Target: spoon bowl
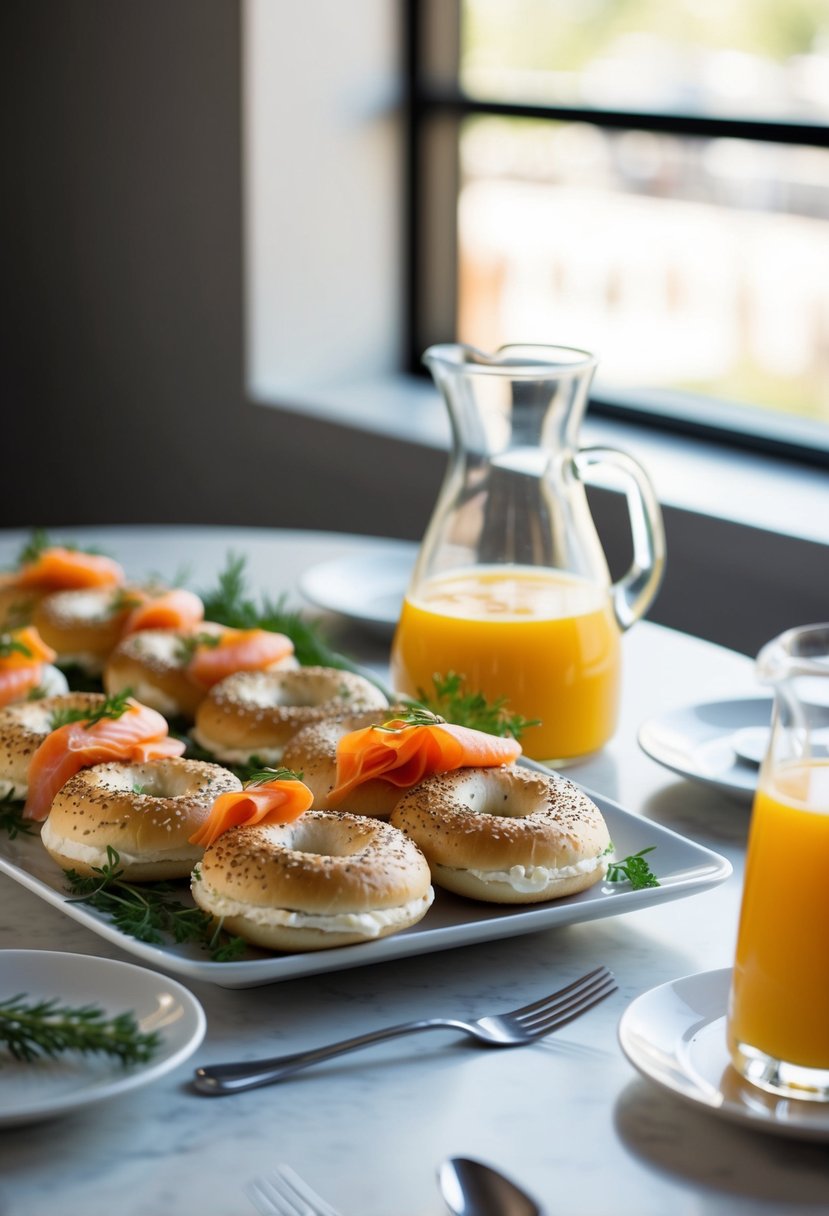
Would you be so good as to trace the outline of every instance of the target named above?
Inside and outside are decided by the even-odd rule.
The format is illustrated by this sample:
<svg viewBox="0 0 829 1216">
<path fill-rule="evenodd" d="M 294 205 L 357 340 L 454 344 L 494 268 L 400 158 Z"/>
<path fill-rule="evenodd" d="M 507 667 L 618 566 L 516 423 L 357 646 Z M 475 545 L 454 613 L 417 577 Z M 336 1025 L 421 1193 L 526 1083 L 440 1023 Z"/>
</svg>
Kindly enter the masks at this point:
<svg viewBox="0 0 829 1216">
<path fill-rule="evenodd" d="M 439 1185 L 444 1199 L 453 1216 L 544 1216 L 540 1205 L 515 1183 L 493 1167 L 481 1161 L 463 1157 L 451 1157 L 442 1162 L 438 1170 Z"/>
</svg>

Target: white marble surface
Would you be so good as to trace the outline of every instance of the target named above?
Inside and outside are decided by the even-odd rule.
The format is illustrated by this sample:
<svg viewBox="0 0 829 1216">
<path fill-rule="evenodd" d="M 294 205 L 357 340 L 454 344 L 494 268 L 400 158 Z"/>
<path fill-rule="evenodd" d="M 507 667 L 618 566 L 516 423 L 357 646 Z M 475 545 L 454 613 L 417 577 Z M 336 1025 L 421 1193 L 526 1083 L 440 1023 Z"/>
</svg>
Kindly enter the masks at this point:
<svg viewBox="0 0 829 1216">
<path fill-rule="evenodd" d="M 696 1216 L 700 1213 L 816 1213 L 829 1211 L 829 1151 L 826 1146 L 775 1139 L 688 1108 L 638 1076 L 617 1047 L 616 1026 L 626 1003 L 640 992 L 674 977 L 731 964 L 749 810 L 719 793 L 671 776 L 637 749 L 636 727 L 647 715 L 688 702 L 755 692 L 750 662 L 740 655 L 643 623 L 625 638 L 624 707 L 620 732 L 603 754 L 571 774 L 631 809 L 717 850 L 732 861 L 736 872 L 723 886 L 684 900 L 593 923 L 247 990 L 189 984 L 208 1014 L 208 1036 L 193 1061 L 147 1088 L 54 1123 L 5 1131 L 0 1139 L 0 1216 L 91 1216 L 116 1211 L 125 1216 L 241 1216 L 254 1210 L 242 1193 L 245 1181 L 283 1160 L 290 1163 L 348 1216 L 437 1216 L 445 1210 L 435 1185 L 435 1166 L 449 1152 L 486 1158 L 520 1179 L 547 1202 L 550 1216 Z M 220 1100 L 200 1098 L 188 1089 L 192 1063 L 289 1051 L 414 1016 L 495 1012 L 542 994 L 603 961 L 616 972 L 621 991 L 553 1038 L 509 1052 L 462 1045 L 448 1033 L 405 1039 L 310 1070 L 276 1086 Z M 205 586 L 230 548 L 248 554 L 255 584 L 272 593 L 291 588 L 303 567 L 351 551 L 354 538 L 243 529 L 102 529 L 93 533 L 137 575 L 148 570 L 169 574 L 189 562 L 195 586 Z M 0 948 L 62 949 L 117 958 L 128 957 L 0 875 Z M 336 639 L 366 660 L 385 661 L 380 644 L 345 628 Z M 0 535 L 0 566 L 11 560 L 21 537 Z M 77 528 L 64 534 L 84 542 L 94 534 Z"/>
</svg>

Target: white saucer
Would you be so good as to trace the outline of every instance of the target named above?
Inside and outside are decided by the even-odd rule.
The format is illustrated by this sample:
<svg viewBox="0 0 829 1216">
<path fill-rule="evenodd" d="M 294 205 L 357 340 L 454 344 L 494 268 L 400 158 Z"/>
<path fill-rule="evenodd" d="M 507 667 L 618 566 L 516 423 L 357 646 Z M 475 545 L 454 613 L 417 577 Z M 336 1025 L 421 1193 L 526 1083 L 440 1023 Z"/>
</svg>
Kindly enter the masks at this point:
<svg viewBox="0 0 829 1216">
<path fill-rule="evenodd" d="M 731 968 L 692 975 L 664 984 L 636 998 L 626 1009 L 619 1023 L 619 1042 L 628 1059 L 643 1074 L 682 1099 L 729 1120 L 783 1136 L 813 1140 L 829 1140 L 829 1103 L 782 1099 L 746 1083 L 730 1065 L 725 1038 L 726 1009 L 731 978 Z"/>
<path fill-rule="evenodd" d="M 759 696 L 690 705 L 668 712 L 643 723 L 638 732 L 639 746 L 653 759 L 677 774 L 712 786 L 742 799 L 751 800 L 756 787 L 759 765 L 764 754 L 771 720 L 772 697 Z"/>
<path fill-rule="evenodd" d="M 415 544 L 401 541 L 387 547 L 377 546 L 360 554 L 337 559 L 314 566 L 303 574 L 298 585 L 304 597 L 316 606 L 343 616 L 385 637 L 391 637 L 398 620 L 403 599 L 419 546 Z"/>
<path fill-rule="evenodd" d="M 78 954 L 45 951 L 0 950 L 0 1000 L 23 994 L 30 1000 L 55 998 L 67 1006 L 95 1005 L 109 1016 L 132 1011 L 142 1032 L 159 1031 L 161 1045 L 148 1063 L 125 1068 L 116 1058 L 103 1055 L 64 1054 L 27 1063 L 9 1059 L 1 1045 L 0 1126 L 23 1125 L 62 1115 L 88 1104 L 107 1099 L 152 1082 L 182 1063 L 196 1050 L 205 1035 L 206 1021 L 203 1009 L 190 992 L 179 983 L 146 968 L 117 961 Z"/>
</svg>

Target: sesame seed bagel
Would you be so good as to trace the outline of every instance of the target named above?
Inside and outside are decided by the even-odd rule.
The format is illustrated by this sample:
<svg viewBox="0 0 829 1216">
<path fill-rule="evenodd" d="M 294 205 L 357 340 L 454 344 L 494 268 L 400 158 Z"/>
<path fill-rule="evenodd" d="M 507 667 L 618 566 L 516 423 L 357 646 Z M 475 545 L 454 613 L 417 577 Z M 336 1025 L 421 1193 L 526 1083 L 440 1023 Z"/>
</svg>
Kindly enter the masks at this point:
<svg viewBox="0 0 829 1216">
<path fill-rule="evenodd" d="M 105 700 L 102 694 L 77 692 L 50 696 L 37 700 L 21 702 L 0 709 L 0 797 L 11 795 L 15 799 L 25 799 L 28 793 L 28 775 L 30 762 L 34 753 L 53 728 L 52 716 L 61 709 L 93 710 Z"/>
<path fill-rule="evenodd" d="M 379 716 L 376 709 L 338 719 L 329 719 L 304 727 L 291 738 L 284 750 L 282 762 L 286 768 L 302 774 L 302 779 L 314 795 L 313 809 L 329 809 L 328 796 L 335 785 L 338 742 L 345 734 L 377 724 L 383 719 L 393 718 L 407 711 L 407 706 L 389 706 Z M 365 782 L 354 792 L 346 806 L 335 808 L 370 817 L 388 818 L 403 792 L 400 787 L 379 779 Z"/>
<path fill-rule="evenodd" d="M 105 661 L 120 639 L 124 624 L 134 604 L 127 590 L 119 587 L 103 587 L 62 591 L 47 595 L 38 602 L 34 609 L 33 622 L 47 645 L 57 652 L 58 662 L 66 666 L 70 664 L 79 666 L 91 674 L 99 674 L 103 669 Z"/>
<path fill-rule="evenodd" d="M 293 952 L 324 949 L 386 937 L 414 925 L 425 915 L 434 898 L 428 864 L 412 840 L 388 824 L 350 814 L 309 810 L 292 823 L 235 828 L 223 834 L 206 851 L 190 887 L 197 905 L 222 920 L 225 930 L 265 949 Z"/>
<path fill-rule="evenodd" d="M 286 745 L 299 730 L 312 723 L 387 706 L 386 696 L 370 681 L 357 673 L 321 666 L 309 666 L 300 668 L 236 673 L 217 683 L 199 706 L 192 735 L 198 744 L 219 759 L 232 763 L 246 763 L 254 756 L 266 764 L 281 762 Z"/>
<path fill-rule="evenodd" d="M 407 833 L 425 853 L 436 884 L 461 895 L 488 902 L 517 904 L 543 902 L 585 890 L 604 876 L 610 839 L 605 820 L 597 806 L 569 780 L 553 774 L 549 776 L 516 766 L 494 768 L 471 768 L 431 777 L 402 796 L 391 815 L 391 823 Z"/>
<path fill-rule="evenodd" d="M 131 881 L 150 881 L 189 876 L 204 850 L 187 842 L 206 818 L 219 794 L 241 789 L 241 782 L 227 770 L 214 764 L 178 758 L 166 758 L 142 763 L 104 763 L 82 770 L 67 781 L 55 798 L 40 835 L 45 848 L 59 865 L 86 874 L 107 861 L 107 847 L 113 847 L 119 854 L 120 866 Z"/>
<path fill-rule="evenodd" d="M 138 630 L 122 639 L 111 653 L 104 668 L 103 681 L 107 693 L 111 695 L 130 689 L 136 699 L 166 716 L 192 719 L 199 704 L 206 695 L 206 690 L 189 676 L 187 668 L 192 652 L 188 651 L 187 641 L 196 634 L 222 634 L 224 626 L 205 622 L 195 630 Z"/>
</svg>

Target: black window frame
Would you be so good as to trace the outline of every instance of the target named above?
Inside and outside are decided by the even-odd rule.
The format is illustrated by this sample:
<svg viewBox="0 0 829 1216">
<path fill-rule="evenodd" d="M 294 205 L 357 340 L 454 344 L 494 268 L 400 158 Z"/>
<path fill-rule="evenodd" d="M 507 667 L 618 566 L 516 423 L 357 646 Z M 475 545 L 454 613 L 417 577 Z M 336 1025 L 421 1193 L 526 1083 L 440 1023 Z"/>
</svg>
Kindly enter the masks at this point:
<svg viewBox="0 0 829 1216">
<path fill-rule="evenodd" d="M 460 0 L 403 0 L 403 50 L 406 200 L 405 235 L 404 366 L 410 374 L 423 374 L 421 354 L 433 341 L 451 341 L 456 336 L 429 315 L 426 280 L 436 263 L 430 249 L 435 208 L 432 198 L 437 174 L 428 147 L 429 130 L 438 120 L 452 124 L 456 149 L 462 120 L 479 115 L 585 123 L 607 130 L 630 130 L 704 138 L 728 138 L 829 149 L 829 124 L 823 123 L 668 112 L 655 112 L 568 105 L 512 102 L 468 96 L 460 88 L 456 71 L 453 85 L 429 71 L 427 43 L 434 40 L 435 12 L 439 23 L 460 22 Z M 769 453 L 811 465 L 829 467 L 829 429 L 807 440 L 791 432 L 805 429 L 794 416 L 745 408 L 736 403 L 687 394 L 669 394 L 671 405 L 658 406 L 627 393 L 615 394 L 593 389 L 590 401 L 590 413 L 748 450 Z M 444 244 L 454 249 L 456 214 L 439 216 Z M 448 291 L 456 318 L 456 262 Z M 680 400 L 688 402 L 688 411 L 678 406 Z M 713 421 L 715 411 L 724 421 Z"/>
</svg>

